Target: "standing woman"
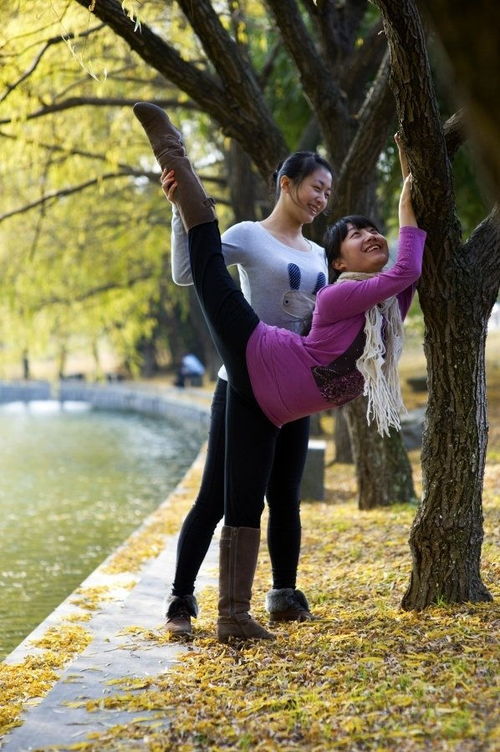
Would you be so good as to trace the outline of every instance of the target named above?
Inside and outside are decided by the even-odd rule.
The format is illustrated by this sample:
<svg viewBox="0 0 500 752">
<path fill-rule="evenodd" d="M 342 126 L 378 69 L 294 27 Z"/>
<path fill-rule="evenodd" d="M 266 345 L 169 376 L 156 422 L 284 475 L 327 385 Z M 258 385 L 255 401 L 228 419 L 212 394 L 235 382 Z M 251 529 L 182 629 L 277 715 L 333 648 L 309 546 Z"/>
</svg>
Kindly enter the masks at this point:
<svg viewBox="0 0 500 752">
<path fill-rule="evenodd" d="M 327 283 L 327 265 L 324 249 L 303 236 L 303 226 L 310 223 L 326 209 L 331 190 L 332 170 L 326 161 L 315 152 L 301 151 L 289 156 L 276 172 L 276 204 L 271 214 L 261 222 L 245 221 L 232 226 L 222 236 L 222 250 L 227 266 L 237 265 L 242 291 L 261 319 L 267 323 L 300 333 L 313 308 L 316 292 Z M 273 587 L 265 598 L 271 622 L 312 619 L 305 595 L 295 587 L 301 540 L 300 508 L 300 486 L 308 447 L 309 417 L 303 417 L 282 427 L 277 438 L 273 462 L 266 494 L 269 510 L 267 538 L 272 567 Z M 224 515 L 224 477 L 227 376 L 224 366 L 219 373 L 212 404 L 207 457 L 199 493 L 181 528 L 178 543 L 176 569 L 166 614 L 166 627 L 173 635 L 191 634 L 191 617 L 197 616 L 197 603 L 193 594 L 197 574 L 210 544 L 215 528 Z M 187 234 L 174 204 L 172 223 L 172 269 L 174 282 L 180 285 L 192 285 Z M 167 187 L 172 183 L 171 176 L 164 169 L 161 180 L 167 199 L 174 197 Z"/>
</svg>

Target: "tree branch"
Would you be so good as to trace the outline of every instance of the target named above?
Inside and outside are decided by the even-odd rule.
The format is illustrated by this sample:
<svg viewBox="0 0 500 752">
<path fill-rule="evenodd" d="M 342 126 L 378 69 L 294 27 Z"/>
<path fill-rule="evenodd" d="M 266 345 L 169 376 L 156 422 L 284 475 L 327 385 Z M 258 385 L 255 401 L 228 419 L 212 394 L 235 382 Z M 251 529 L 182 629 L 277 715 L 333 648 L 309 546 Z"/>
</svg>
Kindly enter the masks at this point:
<svg viewBox="0 0 500 752">
<path fill-rule="evenodd" d="M 44 105 L 41 109 L 22 117 L 23 120 L 30 120 L 70 109 L 84 106 L 103 107 L 131 107 L 137 102 L 137 98 L 132 99 L 122 98 L 76 97 L 71 97 L 64 100 L 48 105 Z M 199 107 L 194 102 L 180 102 L 176 99 L 165 99 L 159 98 L 154 100 L 155 103 L 164 108 L 172 108 L 181 107 L 188 110 L 194 110 L 199 111 Z M 8 124 L 16 121 L 16 117 L 0 119 L 0 125 Z"/>
<path fill-rule="evenodd" d="M 221 53 L 217 61 L 212 61 L 220 71 L 224 71 L 224 86 L 214 77 L 200 70 L 194 65 L 184 60 L 174 48 L 166 43 L 144 23 L 138 31 L 133 21 L 127 17 L 118 0 L 99 0 L 92 11 L 119 36 L 149 65 L 187 94 L 206 112 L 216 120 L 227 135 L 236 139 L 249 151 L 256 164 L 265 175 L 271 172 L 278 157 L 287 153 L 287 146 L 268 109 L 250 71 L 246 70 L 243 78 L 241 74 L 244 67 L 238 48 L 232 42 L 232 49 L 238 61 L 231 60 L 231 55 Z M 212 15 L 206 7 L 206 2 L 182 1 L 182 6 L 194 27 L 195 20 L 197 33 L 204 46 L 214 45 L 217 50 L 221 45 L 221 36 L 215 41 L 206 38 L 221 24 L 214 25 Z M 88 0 L 74 0 L 88 9 Z M 259 92 L 259 96 L 254 98 L 254 92 Z"/>
<path fill-rule="evenodd" d="M 33 74 L 47 51 L 53 46 L 57 44 L 64 43 L 71 39 L 81 38 L 89 36 L 99 30 L 103 28 L 103 24 L 99 24 L 99 25 L 78 34 L 68 34 L 63 36 L 59 36 L 51 38 L 46 41 L 44 46 L 37 55 L 29 68 L 12 84 L 6 84 L 6 90 L 2 96 L 0 96 L 0 103 L 4 102 L 10 94 L 13 91 L 22 83 Z"/>
<path fill-rule="evenodd" d="M 314 23 L 321 42 L 322 49 L 325 55 L 326 62 L 330 64 L 332 68 L 332 72 L 337 69 L 337 64 L 343 59 L 350 49 L 344 34 L 344 29 L 342 28 L 339 9 L 336 3 L 331 0 L 303 0 L 303 4 Z"/>
<path fill-rule="evenodd" d="M 105 174 L 87 181 L 78 185 L 65 188 L 45 194 L 43 197 L 22 207 L 15 209 L 0 215 L 0 222 L 17 215 L 25 213 L 35 208 L 43 206 L 47 203 L 73 194 L 94 186 L 98 184 L 102 181 L 121 177 L 134 175 L 138 177 L 143 176 L 144 172 L 135 172 L 131 170 L 126 172 L 112 173 Z"/>
<path fill-rule="evenodd" d="M 333 73 L 337 76 L 340 67 L 347 57 L 352 54 L 354 42 L 357 35 L 368 4 L 366 0 L 349 0 L 344 3 L 339 3 L 334 0 L 302 0 L 305 7 L 315 24 L 326 62 L 331 64 Z M 379 60 L 376 67 L 380 64 Z"/>
<path fill-rule="evenodd" d="M 314 42 L 305 25 L 295 0 L 265 0 L 274 16 L 285 45 L 299 72 L 304 91 L 317 115 L 319 123 L 333 163 L 338 166 L 347 152 L 351 130 L 346 125 L 350 119 L 346 104 L 346 97 L 333 79 L 330 71 L 326 68 L 322 57 L 316 49 Z"/>
<path fill-rule="evenodd" d="M 473 275 L 477 276 L 477 270 L 481 270 L 483 313 L 486 321 L 497 297 L 500 283 L 500 209 L 497 204 L 490 213 L 475 229 L 460 251 L 464 263 L 468 265 Z"/>
<path fill-rule="evenodd" d="M 467 139 L 464 122 L 463 110 L 459 110 L 446 121 L 443 126 L 448 156 L 451 161 L 454 157 L 459 148 L 464 144 Z"/>
<path fill-rule="evenodd" d="M 367 188 L 365 179 L 360 180 L 360 176 L 365 176 L 373 173 L 379 156 L 386 143 L 390 128 L 394 121 L 395 109 L 395 103 L 389 84 L 390 63 L 387 51 L 373 84 L 358 115 L 358 128 L 351 144 L 349 151 L 343 164 L 334 193 L 332 209 L 336 216 L 341 216 L 353 211 L 356 206 L 366 205 L 366 201 L 361 198 L 362 191 Z"/>
<path fill-rule="evenodd" d="M 142 170 L 137 170 L 121 164 L 122 170 L 119 172 L 105 174 L 79 184 L 48 193 L 35 201 L 0 215 L 0 222 L 21 214 L 25 213 L 59 199 L 82 191 L 99 184 L 102 181 L 124 177 L 146 178 L 153 183 L 158 183 L 160 172 L 153 172 Z M 202 176 L 203 183 L 213 183 L 219 186 L 225 186 L 225 181 L 217 176 Z M 230 206 L 230 201 L 220 197 L 215 197 L 216 204 Z M 87 155 L 104 160 L 107 158 L 97 155 Z"/>
<path fill-rule="evenodd" d="M 342 89 L 346 91 L 352 92 L 351 100 L 353 108 L 358 108 L 365 98 L 368 84 L 375 76 L 387 50 L 387 43 L 383 29 L 382 21 L 380 20 L 373 25 L 364 38 L 362 44 L 353 50 L 349 60 L 349 64 L 343 66 L 342 75 L 339 82 Z"/>
<path fill-rule="evenodd" d="M 130 278 L 121 282 L 109 282 L 90 289 L 82 293 L 69 297 L 53 296 L 38 303 L 33 312 L 37 312 L 48 306 L 57 305 L 61 305 L 70 306 L 76 303 L 82 302 L 103 293 L 118 289 L 128 289 L 138 283 L 155 277 L 153 270 L 150 269 L 138 275 Z"/>
<path fill-rule="evenodd" d="M 460 230 L 456 219 L 451 170 L 429 64 L 424 33 L 418 12 L 412 0 L 373 0 L 381 10 L 391 57 L 391 84 L 396 100 L 399 124 L 414 181 L 412 193 L 416 212 L 420 224 L 432 235 L 433 251 L 437 254 L 442 253 L 444 236 L 451 240 L 450 233 L 453 226 L 456 244 L 459 242 Z M 420 147 L 425 143 L 425 151 Z M 432 201 L 427 200 L 430 193 Z"/>
</svg>

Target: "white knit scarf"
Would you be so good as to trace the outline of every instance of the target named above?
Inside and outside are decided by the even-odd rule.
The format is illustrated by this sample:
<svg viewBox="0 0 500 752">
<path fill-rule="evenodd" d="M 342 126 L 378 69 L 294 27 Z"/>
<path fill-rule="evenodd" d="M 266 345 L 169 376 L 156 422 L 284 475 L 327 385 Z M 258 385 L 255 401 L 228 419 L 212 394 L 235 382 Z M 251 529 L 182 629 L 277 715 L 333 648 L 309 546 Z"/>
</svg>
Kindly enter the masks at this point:
<svg viewBox="0 0 500 752">
<path fill-rule="evenodd" d="M 388 435 L 391 427 L 400 429 L 400 413 L 406 410 L 402 400 L 398 370 L 398 362 L 401 355 L 403 342 L 403 323 L 397 297 L 393 296 L 367 310 L 365 314 L 365 327 L 366 343 L 362 354 L 355 364 L 364 378 L 364 396 L 368 397 L 367 420 L 369 424 L 375 419 L 379 435 Z M 349 280 L 365 280 L 377 275 L 373 273 L 351 272 L 342 272 L 337 280 L 336 284 Z M 383 331 L 384 319 L 386 327 Z"/>
</svg>

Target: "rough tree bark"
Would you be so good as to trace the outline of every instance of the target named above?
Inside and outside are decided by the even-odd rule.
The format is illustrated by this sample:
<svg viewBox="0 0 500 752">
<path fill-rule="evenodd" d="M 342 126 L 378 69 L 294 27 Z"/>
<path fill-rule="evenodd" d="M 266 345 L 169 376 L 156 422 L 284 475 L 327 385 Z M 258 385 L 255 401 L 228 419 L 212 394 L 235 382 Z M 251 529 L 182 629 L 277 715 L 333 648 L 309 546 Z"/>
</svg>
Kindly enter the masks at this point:
<svg viewBox="0 0 500 752">
<path fill-rule="evenodd" d="M 399 432 L 392 430 L 390 436 L 381 441 L 377 431 L 363 433 L 363 442 L 359 441 L 362 426 L 366 421 L 366 403 L 363 398 L 352 401 L 346 414 L 349 429 L 359 491 L 359 509 L 366 510 L 381 506 L 388 506 L 395 503 L 416 500 L 408 456 L 401 442 Z M 377 483 L 372 482 L 372 475 L 377 479 Z"/>
<path fill-rule="evenodd" d="M 347 419 L 345 414 L 345 410 L 343 407 L 335 410 L 335 425 L 334 429 L 335 447 L 335 462 L 350 464 L 354 462 L 350 435 Z"/>
<path fill-rule="evenodd" d="M 459 223 L 456 217 L 451 174 L 445 131 L 440 121 L 420 18 L 413 0 L 375 0 L 383 14 L 392 62 L 392 85 L 414 182 L 414 200 L 419 223 L 428 233 L 423 274 L 419 289 L 426 330 L 424 343 L 428 366 L 429 397 L 422 455 L 424 491 L 422 503 L 413 525 L 410 539 L 413 561 L 411 580 L 403 601 L 404 609 L 421 609 L 432 603 L 443 602 L 485 601 L 492 599 L 480 577 L 480 559 L 483 536 L 482 517 L 482 493 L 487 436 L 484 345 L 488 318 L 500 284 L 500 230 L 493 213 L 481 223 L 466 243 L 462 243 Z"/>
</svg>

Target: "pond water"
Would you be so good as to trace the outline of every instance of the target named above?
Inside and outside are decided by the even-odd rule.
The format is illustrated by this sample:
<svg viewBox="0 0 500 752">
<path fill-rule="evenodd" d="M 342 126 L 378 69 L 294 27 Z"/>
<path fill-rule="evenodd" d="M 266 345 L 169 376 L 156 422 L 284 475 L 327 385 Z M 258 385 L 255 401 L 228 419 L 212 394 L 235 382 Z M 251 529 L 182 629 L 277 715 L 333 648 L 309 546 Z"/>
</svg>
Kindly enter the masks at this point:
<svg viewBox="0 0 500 752">
<path fill-rule="evenodd" d="M 152 418 L 136 414 L 93 410 L 84 403 L 45 402 L 0 404 L 0 661 L 66 597 L 162 502 L 179 481 L 196 456 L 202 440 L 201 432 L 186 431 L 162 418 Z"/>
</svg>

